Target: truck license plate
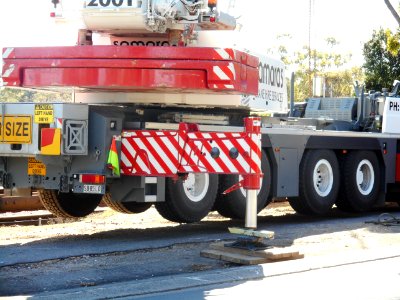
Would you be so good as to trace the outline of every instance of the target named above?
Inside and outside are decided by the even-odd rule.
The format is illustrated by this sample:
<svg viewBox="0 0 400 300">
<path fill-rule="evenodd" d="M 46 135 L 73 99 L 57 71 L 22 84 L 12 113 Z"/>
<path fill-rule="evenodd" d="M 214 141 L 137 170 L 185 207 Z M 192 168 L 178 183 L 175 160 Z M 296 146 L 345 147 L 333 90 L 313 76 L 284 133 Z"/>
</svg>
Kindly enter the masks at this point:
<svg viewBox="0 0 400 300">
<path fill-rule="evenodd" d="M 100 194 L 102 194 L 102 185 L 93 185 L 85 184 L 83 187 L 83 193 Z"/>
</svg>

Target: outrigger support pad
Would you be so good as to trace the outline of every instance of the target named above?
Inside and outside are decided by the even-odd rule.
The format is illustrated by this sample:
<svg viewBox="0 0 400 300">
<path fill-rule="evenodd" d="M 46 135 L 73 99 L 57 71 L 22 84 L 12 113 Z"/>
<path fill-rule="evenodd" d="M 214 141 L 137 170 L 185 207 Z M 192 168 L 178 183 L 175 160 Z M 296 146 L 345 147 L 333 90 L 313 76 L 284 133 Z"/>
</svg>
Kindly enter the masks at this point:
<svg viewBox="0 0 400 300">
<path fill-rule="evenodd" d="M 265 239 L 274 239 L 274 232 L 270 231 L 263 230 L 259 231 L 250 229 L 231 227 L 229 229 L 230 233 L 240 235 L 236 241 L 231 243 L 225 244 L 225 247 L 237 248 L 242 249 L 254 251 L 261 250 L 265 250 L 271 247 L 264 242 Z"/>
</svg>

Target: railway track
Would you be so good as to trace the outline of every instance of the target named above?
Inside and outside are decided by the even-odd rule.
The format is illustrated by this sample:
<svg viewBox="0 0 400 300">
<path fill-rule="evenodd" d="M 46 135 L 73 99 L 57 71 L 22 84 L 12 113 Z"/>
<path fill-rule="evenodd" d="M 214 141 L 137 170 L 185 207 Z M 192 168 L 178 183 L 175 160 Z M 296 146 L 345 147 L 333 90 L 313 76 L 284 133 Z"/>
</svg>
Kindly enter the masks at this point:
<svg viewBox="0 0 400 300">
<path fill-rule="evenodd" d="M 43 213 L 13 214 L 0 214 L 0 226 L 39 226 L 53 224 L 65 223 L 76 219 L 61 218 L 55 216 L 47 211 Z M 103 212 L 107 208 L 98 207 L 94 213 L 94 214 Z"/>
<path fill-rule="evenodd" d="M 56 223 L 58 218 L 54 217 L 53 215 L 48 213 L 43 213 L 45 214 L 31 215 L 22 215 L 14 216 L 0 217 L 0 226 L 13 226 L 17 225 L 22 226 L 30 226 L 34 225 L 39 226 L 46 225 L 52 222 Z"/>
</svg>

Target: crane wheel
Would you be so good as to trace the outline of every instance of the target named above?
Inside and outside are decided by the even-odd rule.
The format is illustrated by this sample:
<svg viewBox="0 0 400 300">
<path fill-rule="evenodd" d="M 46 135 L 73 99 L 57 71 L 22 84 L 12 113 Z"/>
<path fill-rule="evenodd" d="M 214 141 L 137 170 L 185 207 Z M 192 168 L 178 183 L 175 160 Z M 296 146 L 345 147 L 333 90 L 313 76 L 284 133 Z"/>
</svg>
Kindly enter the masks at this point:
<svg viewBox="0 0 400 300">
<path fill-rule="evenodd" d="M 289 202 L 293 209 L 298 213 L 308 215 L 324 215 L 330 211 L 337 198 L 340 184 L 339 164 L 335 153 L 331 150 L 310 150 L 306 151 L 300 164 L 299 185 L 299 197 L 290 197 Z"/>
<path fill-rule="evenodd" d="M 205 174 L 207 173 L 195 174 L 190 173 L 184 182 L 182 179 L 174 180 L 170 178 L 166 178 L 166 183 L 165 202 L 159 202 L 154 205 L 161 216 L 170 221 L 180 223 L 192 223 L 197 222 L 204 218 L 210 211 L 213 207 L 218 189 L 218 175 L 214 174 Z"/>
<path fill-rule="evenodd" d="M 93 212 L 97 207 L 102 199 L 102 195 L 92 194 L 83 194 L 65 193 L 61 193 L 55 190 L 38 190 L 39 196 L 41 202 L 46 209 L 53 214 L 58 217 L 69 218 L 78 218 L 85 217 Z"/>
<path fill-rule="evenodd" d="M 336 205 L 340 210 L 348 212 L 361 212 L 370 210 L 377 203 L 380 189 L 380 171 L 379 162 L 375 153 L 370 151 L 354 151 L 346 155 L 342 162 L 342 178 L 340 192 L 340 197 L 336 200 Z"/>
<path fill-rule="evenodd" d="M 245 219 L 246 207 L 246 191 L 241 188 L 224 195 L 222 193 L 229 188 L 240 181 L 241 179 L 239 175 L 220 175 L 220 182 L 215 205 L 215 209 L 224 217 L 235 219 Z M 257 200 L 257 212 L 259 212 L 267 206 L 271 201 L 273 197 L 270 197 L 271 183 L 271 168 L 270 163 L 265 152 L 262 150 L 261 161 L 261 168 L 264 175 L 261 184 L 261 188 L 258 193 Z"/>
<path fill-rule="evenodd" d="M 152 206 L 152 203 L 127 202 L 121 202 L 113 201 L 110 194 L 108 193 L 103 196 L 102 200 L 107 206 L 115 211 L 120 213 L 131 214 L 135 214 L 144 212 Z"/>
</svg>

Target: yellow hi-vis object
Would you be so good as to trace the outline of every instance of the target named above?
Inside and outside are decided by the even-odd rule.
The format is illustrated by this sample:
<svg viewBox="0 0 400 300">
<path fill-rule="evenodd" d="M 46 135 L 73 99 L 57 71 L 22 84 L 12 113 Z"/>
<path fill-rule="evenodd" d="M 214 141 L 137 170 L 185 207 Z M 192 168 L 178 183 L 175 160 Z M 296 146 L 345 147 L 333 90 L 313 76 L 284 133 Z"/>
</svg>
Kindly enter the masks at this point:
<svg viewBox="0 0 400 300">
<path fill-rule="evenodd" d="M 110 168 L 112 171 L 113 175 L 121 176 L 120 175 L 120 170 L 119 161 L 116 144 L 116 139 L 117 138 L 113 137 L 110 149 L 107 163 Z"/>
</svg>

